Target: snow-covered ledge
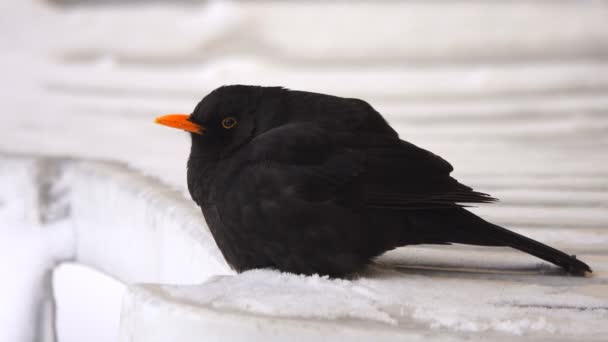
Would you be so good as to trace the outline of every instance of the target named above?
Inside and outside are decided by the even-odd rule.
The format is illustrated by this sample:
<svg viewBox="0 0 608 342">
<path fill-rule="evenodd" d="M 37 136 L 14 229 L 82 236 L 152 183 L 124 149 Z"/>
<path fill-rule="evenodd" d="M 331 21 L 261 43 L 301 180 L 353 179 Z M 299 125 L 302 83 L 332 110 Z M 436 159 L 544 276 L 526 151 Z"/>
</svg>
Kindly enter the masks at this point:
<svg viewBox="0 0 608 342">
<path fill-rule="evenodd" d="M 71 219 L 75 228 L 76 260 L 101 270 L 128 283 L 153 283 L 192 284 L 199 283 L 214 275 L 231 273 L 210 234 L 199 208 L 180 193 L 152 178 L 144 176 L 119 164 L 81 161 L 71 162 L 67 175 L 70 179 L 70 197 Z"/>
<path fill-rule="evenodd" d="M 584 255 L 595 268 L 596 276 L 589 278 L 569 277 L 533 258 L 507 250 L 470 248 L 408 248 L 387 254 L 363 277 L 356 280 L 337 280 L 320 277 L 305 277 L 261 269 L 235 276 L 225 264 L 207 229 L 198 208 L 181 193 L 119 164 L 92 161 L 0 156 L 4 174 L 18 171 L 21 184 L 32 187 L 24 197 L 42 222 L 64 222 L 70 226 L 73 237 L 61 240 L 70 245 L 56 250 L 64 251 L 48 257 L 55 261 L 72 260 L 99 269 L 129 285 L 122 306 L 120 341 L 281 340 L 347 340 L 351 341 L 505 339 L 520 335 L 532 338 L 574 337 L 586 340 L 602 340 L 608 332 L 605 322 L 608 306 L 605 255 Z M 48 313 L 40 326 L 48 328 L 53 316 Z M 0 194 L 3 201 L 11 194 L 6 186 Z"/>
<path fill-rule="evenodd" d="M 12 325 L 10 339 L 16 341 L 52 341 L 56 339 L 53 322 L 55 314 L 51 276 L 54 267 L 63 262 L 77 262 L 99 270 L 127 284 L 147 282 L 154 283 L 187 284 L 201 283 L 213 275 L 231 273 L 210 236 L 199 209 L 177 191 L 116 163 L 42 157 L 4 155 L 0 153 L 0 216 L 2 233 L 6 238 L 1 241 L 2 250 L 21 262 L 6 262 L 9 267 L 3 274 L 18 274 L 8 286 L 3 288 L 9 305 L 15 301 L 12 297 L 18 296 L 27 299 L 10 320 L 2 323 Z"/>
</svg>

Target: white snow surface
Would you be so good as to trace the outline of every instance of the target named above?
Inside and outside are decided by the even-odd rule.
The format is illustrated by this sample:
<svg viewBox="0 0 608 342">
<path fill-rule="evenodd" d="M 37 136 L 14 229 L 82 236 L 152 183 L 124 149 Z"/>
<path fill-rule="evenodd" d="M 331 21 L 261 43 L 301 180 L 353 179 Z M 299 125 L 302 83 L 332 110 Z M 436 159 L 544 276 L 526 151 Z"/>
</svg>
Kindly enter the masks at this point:
<svg viewBox="0 0 608 342">
<path fill-rule="evenodd" d="M 355 319 L 370 320 L 392 325 L 407 325 L 418 324 L 431 328 L 447 328 L 457 331 L 470 332 L 497 331 L 518 335 L 531 332 L 542 332 L 552 334 L 593 337 L 597 334 L 607 334 L 608 330 L 604 323 L 608 310 L 607 299 L 588 295 L 569 294 L 569 288 L 523 283 L 517 286 L 498 289 L 493 286 L 497 281 L 485 279 L 439 279 L 426 275 L 407 275 L 388 269 L 376 269 L 356 280 L 342 280 L 316 276 L 307 277 L 264 270 L 257 270 L 246 272 L 238 277 L 224 276 L 216 277 L 199 286 L 161 287 L 173 298 L 217 309 L 247 312 L 279 317 L 315 319 L 324 320 Z M 453 285 L 454 291 L 445 291 Z"/>
<path fill-rule="evenodd" d="M 585 280 L 563 279 L 563 275 L 540 275 L 520 271 L 485 273 L 478 270 L 474 273 L 453 269 L 447 271 L 431 270 L 419 272 L 411 268 L 403 270 L 386 265 L 374 267 L 361 277 L 353 280 L 330 279 L 326 277 L 293 275 L 267 270 L 252 270 L 237 276 L 217 276 L 201 285 L 148 287 L 142 291 L 150 297 L 149 301 L 159 300 L 176 302 L 186 306 L 202 307 L 223 312 L 260 315 L 276 319 L 290 319 L 320 321 L 334 321 L 337 326 L 357 326 L 364 321 L 402 329 L 403 333 L 414 331 L 435 331 L 430 336 L 435 338 L 446 332 L 465 338 L 517 336 L 533 336 L 537 339 L 556 337 L 589 340 L 602 340 L 608 331 L 605 322 L 608 315 L 608 300 L 604 284 L 606 279 Z M 542 277 L 552 277 L 549 281 Z"/>
<path fill-rule="evenodd" d="M 42 340 L 36 328 L 42 319 L 43 312 L 52 298 L 45 298 L 43 289 L 50 288 L 50 271 L 60 262 L 68 260 L 72 257 L 73 237 L 70 226 L 65 223 L 58 223 L 42 227 L 27 225 L 17 222 L 4 222 L 0 226 L 0 246 L 3 256 L 0 260 L 0 277 L 2 281 L 0 295 L 0 332 L 0 341 L 35 341 Z"/>
<path fill-rule="evenodd" d="M 53 293 L 58 305 L 56 309 L 56 324 L 57 338 L 59 342 L 108 342 L 117 340 L 120 321 L 121 303 L 126 287 L 123 283 L 89 267 L 80 264 L 68 263 L 62 263 L 53 271 Z"/>
</svg>

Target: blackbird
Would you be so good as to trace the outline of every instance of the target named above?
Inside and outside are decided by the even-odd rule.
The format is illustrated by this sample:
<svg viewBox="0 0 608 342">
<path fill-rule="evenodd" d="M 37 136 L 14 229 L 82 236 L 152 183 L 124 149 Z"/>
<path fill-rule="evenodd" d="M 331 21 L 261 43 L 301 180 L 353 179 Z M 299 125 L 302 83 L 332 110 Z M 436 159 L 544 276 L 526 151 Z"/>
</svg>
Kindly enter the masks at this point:
<svg viewBox="0 0 608 342">
<path fill-rule="evenodd" d="M 191 114 L 169 114 L 156 119 L 157 123 L 190 132 L 192 142 L 187 171 L 188 188 L 192 198 L 200 207 L 216 242 L 227 262 L 238 272 L 256 268 L 272 268 L 287 272 L 347 277 L 360 271 L 375 257 L 386 251 L 405 245 L 457 243 L 484 246 L 509 246 L 560 266 L 570 273 L 582 275 L 591 271 L 589 266 L 575 257 L 486 221 L 465 209 L 467 204 L 493 202 L 497 200 L 460 183 L 450 176 L 453 167 L 441 157 L 401 139 L 378 112 L 363 100 L 273 87 L 230 85 L 215 89 L 201 100 Z"/>
</svg>

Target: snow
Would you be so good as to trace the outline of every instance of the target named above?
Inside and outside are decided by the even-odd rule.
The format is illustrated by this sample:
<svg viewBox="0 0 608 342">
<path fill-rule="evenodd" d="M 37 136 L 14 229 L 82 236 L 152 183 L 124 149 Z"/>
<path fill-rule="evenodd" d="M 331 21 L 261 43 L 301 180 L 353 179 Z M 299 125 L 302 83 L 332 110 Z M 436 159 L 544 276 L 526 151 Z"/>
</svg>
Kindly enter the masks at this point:
<svg viewBox="0 0 608 342">
<path fill-rule="evenodd" d="M 182 4 L 61 6 L 42 1 L 1 2 L 0 8 L 0 108 L 0 249 L 8 256 L 0 260 L 1 300 L 0 341 L 29 340 L 52 313 L 49 292 L 49 272 L 59 261 L 73 261 L 114 277 L 115 281 L 77 265 L 61 265 L 55 274 L 59 336 L 63 340 L 119 339 L 124 341 L 253 340 L 473 340 L 548 339 L 605 340 L 608 301 L 607 274 L 608 171 L 607 144 L 608 28 L 605 6 L 598 2 L 551 2 L 486 3 L 481 1 L 360 3 L 255 3 L 224 1 Z M 225 264 L 185 186 L 185 165 L 189 142 L 188 136 L 151 124 L 156 115 L 173 112 L 189 112 L 207 91 L 229 82 L 277 85 L 366 99 L 392 123 L 402 137 L 439 154 L 454 164 L 456 178 L 502 199 L 500 204 L 472 209 L 483 217 L 578 255 L 592 266 L 595 274 L 586 278 L 570 277 L 549 264 L 513 250 L 462 246 L 423 246 L 398 249 L 380 257 L 374 267 L 357 279 L 345 280 L 300 276 L 259 269 L 236 276 Z M 120 324 L 115 312 L 126 286 Z M 361 26 L 362 19 L 375 25 Z M 46 325 L 39 334 L 51 331 Z"/>
<path fill-rule="evenodd" d="M 337 326 L 358 326 L 359 322 L 375 322 L 393 327 L 401 326 L 405 335 L 410 329 L 430 329 L 434 331 L 451 331 L 464 337 L 476 333 L 506 334 L 515 336 L 532 334 L 538 338 L 556 336 L 595 340 L 608 333 L 605 323 L 608 307 L 605 289 L 601 292 L 573 293 L 572 282 L 553 279 L 554 283 L 543 283 L 543 276 L 528 274 L 498 273 L 491 277 L 477 277 L 463 278 L 461 274 L 443 275 L 437 272 L 419 274 L 400 271 L 390 266 L 376 266 L 363 276 L 354 280 L 342 280 L 316 276 L 307 277 L 267 270 L 253 270 L 237 276 L 217 276 L 200 285 L 184 286 L 148 286 L 140 290 L 153 298 L 148 300 L 180 303 L 187 306 L 241 314 L 260 315 L 276 319 L 294 318 L 311 321 L 334 321 Z M 174 309 L 156 319 L 161 320 L 179 310 Z M 146 301 L 142 300 L 140 304 L 145 306 Z"/>
<path fill-rule="evenodd" d="M 120 305 L 125 283 L 147 281 L 190 284 L 202 282 L 212 275 L 233 273 L 224 262 L 208 231 L 198 208 L 180 193 L 123 166 L 109 163 L 78 161 L 62 159 L 0 156 L 0 228 L 2 232 L 0 246 L 10 257 L 1 259 L 0 272 L 2 279 L 11 279 L 2 283 L 0 319 L 0 330 L 6 331 L 7 341 L 47 340 L 53 333 L 53 326 L 45 328 L 50 333 L 44 338 L 38 336 L 37 327 L 52 321 L 54 306 L 51 289 L 55 290 L 58 317 L 57 334 L 65 341 L 82 341 L 84 336 L 93 336 L 99 342 L 117 336 Z M 109 281 L 100 274 L 81 266 L 59 266 L 53 275 L 55 282 L 51 281 L 51 273 L 60 262 L 75 261 L 111 275 L 119 280 Z M 75 306 L 79 297 L 85 305 Z M 87 313 L 86 308 L 96 313 Z"/>
<path fill-rule="evenodd" d="M 56 321 L 58 341 L 63 342 L 102 342 L 117 341 L 122 299 L 126 289 L 124 284 L 101 273 L 89 267 L 72 263 L 62 263 L 53 271 L 53 293 L 57 303 Z"/>
<path fill-rule="evenodd" d="M 39 221 L 45 215 L 40 215 L 38 204 L 39 197 L 33 182 L 34 161 L 17 162 L 0 159 L 0 250 L 3 256 L 0 260 L 0 277 L 2 281 L 0 295 L 0 328 L 1 334 L 0 341 L 45 341 L 46 331 L 44 325 L 53 299 L 49 295 L 48 290 L 51 286 L 50 273 L 54 266 L 60 262 L 72 259 L 74 251 L 74 241 L 71 226 L 63 219 L 42 225 Z"/>
<path fill-rule="evenodd" d="M 2 291 L 0 291 L 0 301 L 2 305 L 0 312 L 0 331 L 2 331 L 1 341 L 14 341 L 43 340 L 34 327 L 43 324 L 43 310 L 48 305 L 46 302 L 53 299 L 45 297 L 44 289 L 49 287 L 49 272 L 57 263 L 71 258 L 72 236 L 69 225 L 63 224 L 55 224 L 43 227 L 34 227 L 17 223 L 9 223 L 5 221 L 0 226 L 1 231 L 0 246 L 3 256 L 0 260 L 0 273 L 2 280 Z"/>
<path fill-rule="evenodd" d="M 354 319 L 369 320 L 392 325 L 406 324 L 412 319 L 433 329 L 442 328 L 467 332 L 496 331 L 519 335 L 531 332 L 580 336 L 608 333 L 604 323 L 608 310 L 608 301 L 600 296 L 569 294 L 570 289 L 566 287 L 560 289 L 553 286 L 528 284 L 500 289 L 492 286 L 497 281 L 486 279 L 438 279 L 424 275 L 412 275 L 406 276 L 389 268 L 376 268 L 357 280 L 341 280 L 315 276 L 308 277 L 263 270 L 248 271 L 238 277 L 230 276 L 215 277 L 199 286 L 161 286 L 162 290 L 176 300 L 216 309 L 283 317 L 328 320 Z M 459 290 L 445 292 L 452 287 Z M 585 332 L 590 328 L 594 333 Z"/>
<path fill-rule="evenodd" d="M 376 306 L 377 296 L 369 289 L 347 280 L 330 279 L 316 275 L 308 277 L 263 270 L 257 270 L 244 273 L 235 282 L 235 277 L 215 277 L 207 281 L 204 286 L 181 286 L 172 290 L 170 286 L 161 287 L 176 299 L 193 301 L 198 305 L 207 305 L 219 309 L 227 309 L 269 315 L 297 318 L 322 318 L 331 319 L 350 318 L 372 320 L 392 324 L 397 324 L 395 320 Z"/>
<path fill-rule="evenodd" d="M 71 196 L 72 219 L 76 235 L 76 256 L 79 261 L 95 267 L 125 282 L 156 282 L 189 284 L 202 282 L 212 275 L 233 273 L 226 264 L 214 242 L 198 207 L 180 193 L 162 184 L 156 179 L 143 176 L 139 173 L 120 165 L 89 162 L 77 162 L 70 171 L 72 179 Z"/>
<path fill-rule="evenodd" d="M 266 270 L 255 270 L 236 276 L 225 265 L 194 204 L 177 191 L 163 185 L 159 181 L 118 164 L 88 161 L 3 157 L 2 203 L 9 203 L 0 214 L 17 222 L 54 216 L 56 221 L 34 229 L 19 224 L 7 231 L 11 247 L 34 244 L 35 248 L 11 250 L 13 267 L 31 269 L 37 280 L 59 260 L 75 259 L 112 275 L 127 283 L 140 282 L 182 284 L 178 285 L 149 285 L 131 288 L 124 301 L 120 338 L 140 333 L 129 329 L 132 324 L 138 325 L 142 310 L 156 310 L 154 324 L 144 325 L 148 334 L 167 328 L 166 320 L 184 320 L 181 324 L 186 328 L 191 309 L 179 305 L 208 309 L 213 314 L 226 313 L 252 317 L 264 326 L 267 322 L 264 318 L 306 321 L 309 325 L 292 328 L 299 334 L 319 328 L 317 324 L 333 322 L 338 326 L 332 332 L 355 331 L 371 324 L 393 337 L 429 330 L 441 336 L 446 330 L 467 338 L 482 333 L 543 337 L 560 336 L 594 339 L 607 333 L 604 322 L 608 313 L 605 279 L 607 261 L 604 253 L 605 231 L 592 228 L 581 231 L 528 228 L 524 232 L 571 251 L 580 251 L 596 272 L 588 279 L 566 276 L 557 269 L 532 257 L 506 249 L 459 247 L 409 247 L 396 250 L 380 258 L 372 269 L 355 280 L 339 280 L 316 276 L 307 277 Z M 105 294 L 104 304 L 94 304 L 99 311 L 108 314 L 117 313 L 117 299 L 123 295 L 122 285 L 114 282 L 97 290 Z M 89 280 L 81 275 L 73 285 L 68 278 L 61 283 L 64 289 L 56 289 L 57 298 L 68 302 L 58 310 L 59 328 L 66 325 L 62 312 L 74 312 L 74 296 L 67 298 L 65 286 L 83 286 Z M 40 205 L 40 189 L 62 194 L 54 206 Z M 69 217 L 31 213 L 31 206 L 62 213 L 61 205 L 69 207 Z M 222 318 L 207 318 L 206 327 L 221 325 L 238 318 L 230 316 Z M 61 335 L 69 341 L 84 337 L 90 329 L 80 329 Z M 97 327 L 115 327 L 118 323 L 106 317 L 97 319 Z M 81 313 L 79 326 L 90 324 Z M 84 293 L 76 296 L 85 296 L 95 289 L 90 285 Z M 60 268 L 56 277 L 60 279 L 66 268 Z M 30 277 L 25 280 L 32 284 L 41 284 Z M 32 316 L 30 311 L 12 318 Z M 14 298 L 21 298 L 9 290 L 6 294 Z M 163 310 L 160 303 L 171 306 L 171 310 Z M 9 283 L 22 290 L 23 283 Z M 12 308 L 25 308 L 13 301 Z M 325 337 L 332 335 L 322 328 Z"/>
</svg>

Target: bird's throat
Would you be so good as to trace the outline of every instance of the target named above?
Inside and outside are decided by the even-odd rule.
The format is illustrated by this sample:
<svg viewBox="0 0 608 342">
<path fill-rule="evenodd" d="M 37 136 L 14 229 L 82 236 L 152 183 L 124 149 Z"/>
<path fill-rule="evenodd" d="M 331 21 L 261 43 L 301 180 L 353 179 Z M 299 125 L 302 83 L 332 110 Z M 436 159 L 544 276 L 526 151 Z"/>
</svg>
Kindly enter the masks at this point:
<svg viewBox="0 0 608 342">
<path fill-rule="evenodd" d="M 204 157 L 200 158 L 197 156 L 192 156 L 188 159 L 187 176 L 187 183 L 190 194 L 193 199 L 200 206 L 211 203 L 213 200 L 213 183 L 216 177 L 217 164 L 217 160 Z"/>
</svg>

